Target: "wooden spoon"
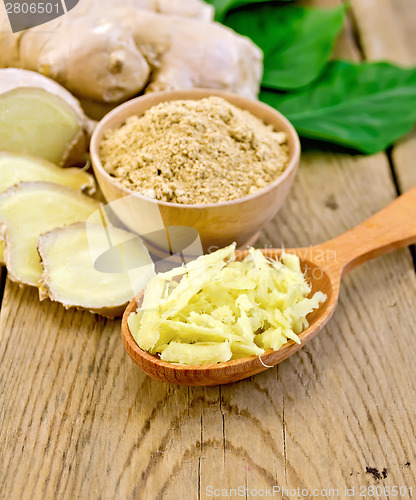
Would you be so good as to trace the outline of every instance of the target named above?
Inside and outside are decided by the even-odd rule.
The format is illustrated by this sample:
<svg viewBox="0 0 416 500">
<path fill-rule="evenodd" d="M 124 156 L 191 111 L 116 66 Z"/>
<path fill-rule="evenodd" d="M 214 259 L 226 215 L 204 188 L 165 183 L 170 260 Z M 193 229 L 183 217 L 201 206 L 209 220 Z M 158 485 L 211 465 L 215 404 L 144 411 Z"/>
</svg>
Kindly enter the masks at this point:
<svg viewBox="0 0 416 500">
<path fill-rule="evenodd" d="M 202 386 L 223 384 L 237 381 L 261 372 L 281 362 L 293 354 L 315 336 L 331 318 L 337 304 L 342 276 L 357 266 L 380 255 L 416 242 L 416 187 L 397 199 L 384 209 L 357 227 L 319 246 L 284 250 L 300 257 L 303 270 L 312 285 L 312 294 L 320 290 L 328 296 L 326 302 L 308 316 L 310 326 L 299 336 L 301 345 L 289 340 L 279 351 L 267 350 L 262 356 L 251 356 L 217 364 L 200 366 L 190 366 L 167 363 L 139 348 L 129 330 L 127 319 L 130 313 L 136 310 L 142 300 L 143 292 L 131 301 L 124 314 L 122 321 L 122 334 L 125 347 L 132 360 L 150 376 L 159 380 L 175 384 Z M 266 249 L 261 251 L 268 257 L 277 258 L 281 253 L 282 249 Z M 247 251 L 236 252 L 237 259 L 243 259 Z"/>
</svg>

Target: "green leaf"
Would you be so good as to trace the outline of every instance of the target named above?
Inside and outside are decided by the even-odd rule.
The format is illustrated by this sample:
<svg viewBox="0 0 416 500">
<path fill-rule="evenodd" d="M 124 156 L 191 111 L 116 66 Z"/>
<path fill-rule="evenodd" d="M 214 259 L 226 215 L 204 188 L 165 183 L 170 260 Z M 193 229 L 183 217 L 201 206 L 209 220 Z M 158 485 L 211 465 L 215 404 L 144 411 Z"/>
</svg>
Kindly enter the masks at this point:
<svg viewBox="0 0 416 500">
<path fill-rule="evenodd" d="M 263 85 L 269 88 L 290 90 L 306 86 L 318 77 L 324 68 L 332 52 L 335 41 L 342 28 L 345 19 L 346 7 L 342 5 L 331 9 L 318 9 L 289 6 L 264 5 L 254 8 L 247 8 L 229 13 L 226 17 L 224 23 L 239 33 L 247 36 L 264 51 L 264 70 Z"/>
<path fill-rule="evenodd" d="M 220 22 L 222 22 L 229 11 L 235 8 L 253 4 L 274 1 L 276 0 L 204 0 L 208 3 L 214 6 L 216 14 L 215 15 L 215 19 Z M 282 1 L 292 1 L 290 0 L 279 0 Z"/>
<path fill-rule="evenodd" d="M 324 140 L 354 148 L 365 153 L 372 154 L 384 150 L 409 131 L 416 122 L 416 68 L 406 69 L 386 63 L 367 63 L 355 64 L 339 61 L 330 62 L 328 68 L 317 83 L 297 94 L 286 95 L 264 90 L 260 95 L 260 99 L 274 107 L 288 118 L 303 137 Z"/>
</svg>

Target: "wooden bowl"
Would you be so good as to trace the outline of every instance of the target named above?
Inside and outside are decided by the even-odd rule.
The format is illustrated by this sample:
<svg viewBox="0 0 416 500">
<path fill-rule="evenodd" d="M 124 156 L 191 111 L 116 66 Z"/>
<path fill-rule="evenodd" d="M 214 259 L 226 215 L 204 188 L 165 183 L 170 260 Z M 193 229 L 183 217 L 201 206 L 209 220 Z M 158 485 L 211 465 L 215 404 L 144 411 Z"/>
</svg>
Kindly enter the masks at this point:
<svg viewBox="0 0 416 500">
<path fill-rule="evenodd" d="M 300 157 L 300 141 L 294 128 L 284 116 L 266 104 L 224 91 L 203 89 L 160 92 L 142 96 L 122 104 L 103 118 L 93 133 L 90 148 L 92 164 L 98 183 L 105 198 L 125 225 L 138 234 L 146 235 L 170 226 L 182 226 L 195 228 L 198 232 L 204 251 L 210 251 L 229 245 L 235 241 L 239 247 L 254 243 L 261 229 L 277 212 L 282 205 L 294 180 Z M 120 185 L 104 170 L 100 158 L 100 144 L 106 131 L 120 127 L 129 116 L 136 115 L 141 116 L 148 109 L 162 102 L 184 99 L 198 100 L 209 96 L 220 96 L 241 109 L 247 110 L 268 124 L 272 125 L 276 131 L 282 131 L 287 134 L 290 154 L 290 161 L 284 173 L 277 179 L 255 194 L 231 201 L 207 204 L 179 204 L 154 200 L 140 195 Z M 128 196 L 124 203 L 120 200 Z"/>
</svg>

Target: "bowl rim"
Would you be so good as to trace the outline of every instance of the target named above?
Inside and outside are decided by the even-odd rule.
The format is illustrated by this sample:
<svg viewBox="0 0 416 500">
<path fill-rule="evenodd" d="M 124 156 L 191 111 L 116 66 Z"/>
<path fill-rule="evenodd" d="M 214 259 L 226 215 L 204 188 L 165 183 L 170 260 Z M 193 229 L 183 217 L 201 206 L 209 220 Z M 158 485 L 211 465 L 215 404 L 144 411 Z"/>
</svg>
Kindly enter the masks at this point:
<svg viewBox="0 0 416 500">
<path fill-rule="evenodd" d="M 140 199 L 150 203 L 172 208 L 198 209 L 231 206 L 254 200 L 273 190 L 296 173 L 299 163 L 301 151 L 300 139 L 292 123 L 280 112 L 268 105 L 260 101 L 235 93 L 223 90 L 203 88 L 161 91 L 142 95 L 127 101 L 113 109 L 101 119 L 92 134 L 90 144 L 90 154 L 93 171 L 97 169 L 104 178 L 127 195 L 134 195 Z M 277 115 L 287 129 L 285 132 L 292 137 L 294 148 L 289 158 L 289 162 L 283 173 L 275 180 L 255 193 L 233 200 L 209 203 L 185 204 L 170 202 L 149 198 L 118 183 L 105 171 L 100 158 L 98 137 L 102 131 L 108 129 L 107 124 L 117 115 L 131 107 L 135 107 L 136 103 L 148 100 L 153 101 L 156 96 L 160 98 L 146 110 L 163 102 L 168 102 L 178 100 L 197 100 L 212 96 L 216 96 L 224 98 L 236 98 L 240 101 L 254 103 L 256 107 Z M 235 106 L 250 113 L 259 118 L 254 112 L 231 102 Z M 134 112 L 129 116 L 134 116 Z"/>
</svg>

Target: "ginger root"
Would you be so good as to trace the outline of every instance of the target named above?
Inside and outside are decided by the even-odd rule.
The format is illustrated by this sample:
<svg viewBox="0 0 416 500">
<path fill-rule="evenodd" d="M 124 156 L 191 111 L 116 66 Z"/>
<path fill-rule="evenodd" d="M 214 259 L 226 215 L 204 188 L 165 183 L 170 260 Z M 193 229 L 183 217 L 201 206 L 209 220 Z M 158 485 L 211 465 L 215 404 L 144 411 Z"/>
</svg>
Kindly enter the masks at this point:
<svg viewBox="0 0 416 500">
<path fill-rule="evenodd" d="M 46 182 L 24 182 L 8 189 L 0 195 L 0 238 L 4 243 L 4 259 L 8 272 L 8 277 L 13 281 L 22 284 L 37 286 L 42 272 L 39 256 L 37 252 L 37 245 L 40 235 L 55 228 L 85 220 L 102 205 L 99 202 L 65 186 Z"/>
<path fill-rule="evenodd" d="M 145 287 L 149 279 L 154 276 L 154 265 L 146 248 L 139 237 L 115 227 L 105 226 L 99 225 L 81 222 L 53 230 L 41 236 L 38 245 L 38 250 L 41 257 L 43 271 L 39 288 L 41 301 L 46 298 L 62 303 L 66 309 L 74 307 L 87 310 L 111 318 L 120 316 L 133 296 Z M 123 264 L 124 269 L 100 269 L 93 260 L 94 253 L 103 255 L 109 250 L 108 237 L 114 245 L 110 250 L 114 250 L 108 263 L 110 267 L 115 264 L 118 256 Z M 126 264 L 133 262 L 134 269 L 127 269 Z"/>
<path fill-rule="evenodd" d="M 134 12 L 124 7 L 114 11 L 115 18 L 132 34 L 136 45 L 145 56 L 152 70 L 145 92 L 193 88 L 210 88 L 227 90 L 253 98 L 257 98 L 262 72 L 262 52 L 248 38 L 238 35 L 232 30 L 218 23 L 198 22 L 191 19 L 160 15 L 150 12 L 142 12 L 140 16 L 134 16 Z"/>
<path fill-rule="evenodd" d="M 58 167 L 54 164 L 40 158 L 10 152 L 0 151 L 0 193 L 4 192 L 10 187 L 22 182 L 37 181 L 44 181 L 62 185 L 81 191 L 86 190 L 89 195 L 95 193 L 95 182 L 93 176 L 79 168 L 74 167 L 63 169 Z"/>
<path fill-rule="evenodd" d="M 32 71 L 10 68 L 0 70 L 0 150 L 5 150 L 30 154 L 50 161 L 61 166 L 72 164 L 81 160 L 86 153 L 90 134 L 95 124 L 86 117 L 78 101 L 64 88 L 52 80 Z"/>
<path fill-rule="evenodd" d="M 76 190 L 86 190 L 90 194 L 94 193 L 95 189 L 95 185 L 94 178 L 90 175 L 78 168 L 69 168 L 63 169 L 45 160 L 25 155 L 21 155 L 9 152 L 0 152 L 0 194 L 10 187 L 24 181 L 46 181 L 67 186 Z M 3 243 L 0 239 L 0 265 L 4 264 L 3 251 Z"/>
<path fill-rule="evenodd" d="M 79 97 L 84 99 L 109 103 L 120 103 L 146 90 L 175 89 L 202 87 L 225 89 L 251 97 L 257 97 L 262 73 L 262 53 L 250 40 L 217 23 L 211 22 L 213 14 L 212 7 L 199 0 L 130 0 L 120 3 L 109 0 L 85 0 L 65 15 L 44 25 L 15 34 L 11 33 L 6 16 L 0 17 L 0 67 L 14 66 L 37 71 L 57 81 Z"/>
</svg>

